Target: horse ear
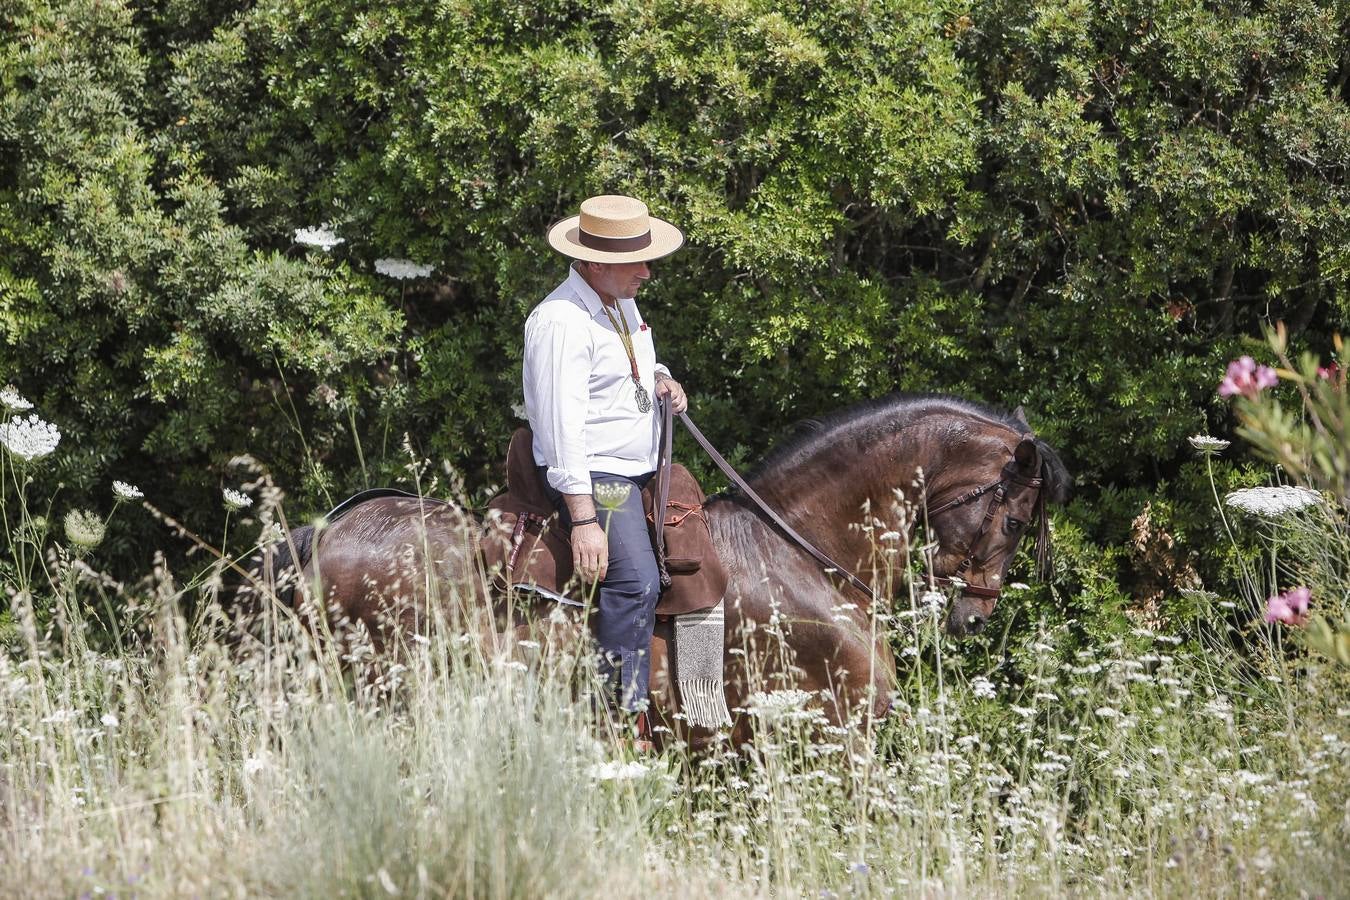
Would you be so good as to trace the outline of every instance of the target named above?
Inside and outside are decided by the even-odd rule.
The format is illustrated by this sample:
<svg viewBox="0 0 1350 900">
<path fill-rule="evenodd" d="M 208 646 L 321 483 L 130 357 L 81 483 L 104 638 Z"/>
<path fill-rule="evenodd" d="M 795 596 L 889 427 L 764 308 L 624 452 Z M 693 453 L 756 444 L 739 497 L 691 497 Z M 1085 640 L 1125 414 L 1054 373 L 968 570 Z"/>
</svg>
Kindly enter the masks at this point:
<svg viewBox="0 0 1350 900">
<path fill-rule="evenodd" d="M 1019 469 L 1025 472 L 1035 473 L 1039 470 L 1041 463 L 1040 454 L 1035 436 L 1030 434 L 1022 436 L 1014 452 L 1014 458 Z"/>
<path fill-rule="evenodd" d="M 1013 411 L 1012 415 L 1013 419 L 1030 429 L 1030 426 L 1025 414 L 1024 408 L 1020 405 Z"/>
</svg>

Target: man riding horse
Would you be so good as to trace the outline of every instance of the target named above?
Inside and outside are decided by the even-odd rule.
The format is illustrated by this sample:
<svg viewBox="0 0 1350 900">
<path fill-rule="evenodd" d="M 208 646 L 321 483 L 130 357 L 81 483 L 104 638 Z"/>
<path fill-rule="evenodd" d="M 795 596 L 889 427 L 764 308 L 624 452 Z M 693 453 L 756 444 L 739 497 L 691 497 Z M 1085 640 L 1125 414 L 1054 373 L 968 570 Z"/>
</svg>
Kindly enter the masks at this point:
<svg viewBox="0 0 1350 900">
<path fill-rule="evenodd" d="M 633 299 L 651 275 L 649 263 L 678 250 L 684 236 L 673 224 L 649 215 L 646 205 L 632 197 L 608 195 L 589 198 L 581 204 L 580 213 L 555 224 L 548 233 L 549 244 L 572 260 L 567 278 L 533 309 L 525 323 L 523 374 L 525 409 L 533 434 L 532 451 L 564 527 L 569 530 L 575 570 L 587 585 L 600 581 L 593 630 L 600 653 L 600 671 L 610 684 L 608 697 L 621 711 L 640 712 L 647 707 L 654 614 L 660 591 L 657 566 L 640 492 L 656 471 L 659 425 L 652 397 L 669 402 L 676 414 L 688 406 L 684 389 L 656 359 L 653 336 Z"/>
</svg>

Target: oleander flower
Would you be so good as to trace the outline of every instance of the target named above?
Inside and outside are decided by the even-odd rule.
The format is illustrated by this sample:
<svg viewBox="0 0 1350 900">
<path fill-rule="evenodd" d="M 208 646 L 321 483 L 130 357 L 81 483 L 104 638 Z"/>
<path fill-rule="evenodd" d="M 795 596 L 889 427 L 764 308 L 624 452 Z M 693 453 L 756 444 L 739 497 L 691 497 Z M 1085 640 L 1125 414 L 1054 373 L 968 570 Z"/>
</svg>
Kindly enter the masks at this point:
<svg viewBox="0 0 1350 900">
<path fill-rule="evenodd" d="M 1268 598 L 1265 619 L 1267 623 L 1281 622 L 1288 625 L 1301 627 L 1307 623 L 1311 596 L 1309 587 L 1299 587 Z"/>
<path fill-rule="evenodd" d="M 0 390 L 0 406 L 12 412 L 22 412 L 32 409 L 33 404 L 21 395 L 13 385 L 8 385 Z"/>
<path fill-rule="evenodd" d="M 433 272 L 434 266 L 429 264 L 423 265 L 407 259 L 377 259 L 374 264 L 375 270 L 379 273 L 398 280 L 404 280 L 427 277 Z"/>
<path fill-rule="evenodd" d="M 1268 366 L 1258 366 L 1252 357 L 1244 356 L 1229 363 L 1226 374 L 1219 387 L 1218 391 L 1221 396 L 1226 397 L 1241 395 L 1250 399 L 1255 399 L 1263 389 L 1275 386 L 1278 382 L 1278 377 L 1274 369 Z"/>
<path fill-rule="evenodd" d="M 244 509 L 252 505 L 253 501 L 248 495 L 234 489 L 226 488 L 222 492 L 223 499 L 227 510 L 232 512 Z"/>
<path fill-rule="evenodd" d="M 326 253 L 346 240 L 338 237 L 328 223 L 316 227 L 295 229 L 294 240 L 300 244 L 320 248 Z"/>
<path fill-rule="evenodd" d="M 1206 435 L 1197 434 L 1190 437 L 1188 441 L 1193 448 L 1203 454 L 1217 454 L 1232 445 L 1230 441 Z"/>
<path fill-rule="evenodd" d="M 1321 495 L 1309 488 L 1287 485 L 1282 486 L 1250 488 L 1235 490 L 1226 495 L 1224 501 L 1226 505 L 1255 516 L 1267 518 L 1278 518 L 1293 512 L 1311 507 L 1321 503 Z"/>
<path fill-rule="evenodd" d="M 64 529 L 68 541 L 75 546 L 86 549 L 92 549 L 102 542 L 105 535 L 105 524 L 99 516 L 91 511 L 85 510 L 73 510 L 64 516 Z"/>
<path fill-rule="evenodd" d="M 115 498 L 124 501 L 132 501 L 144 498 L 144 493 L 136 486 L 120 480 L 114 480 L 112 487 Z"/>
<path fill-rule="evenodd" d="M 0 441 L 10 453 L 26 462 L 31 462 L 48 456 L 55 450 L 61 438 L 61 433 L 55 426 L 44 421 L 35 414 L 31 414 L 27 419 L 18 418 L 0 425 Z"/>
</svg>

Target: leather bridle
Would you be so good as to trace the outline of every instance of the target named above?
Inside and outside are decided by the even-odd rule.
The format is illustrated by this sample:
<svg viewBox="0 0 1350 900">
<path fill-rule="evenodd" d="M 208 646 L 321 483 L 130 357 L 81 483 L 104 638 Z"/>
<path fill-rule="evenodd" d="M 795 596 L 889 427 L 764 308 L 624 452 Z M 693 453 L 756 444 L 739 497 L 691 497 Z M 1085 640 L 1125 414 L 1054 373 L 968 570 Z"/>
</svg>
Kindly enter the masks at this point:
<svg viewBox="0 0 1350 900">
<path fill-rule="evenodd" d="M 969 543 L 969 552 L 957 566 L 955 576 L 947 577 L 930 576 L 931 582 L 945 586 L 960 585 L 960 593 L 996 601 L 1001 595 L 1002 587 L 990 587 L 967 584 L 963 577 L 977 561 L 976 552 L 992 524 L 1000 507 L 1006 503 L 1010 484 L 1040 489 L 1044 480 L 1039 477 L 1025 478 L 1012 471 L 999 480 L 981 486 L 927 511 L 927 516 L 929 520 L 945 512 L 971 502 L 993 490 L 994 494 L 990 500 L 979 528 Z M 1038 495 L 1037 504 L 1038 510 L 1043 499 Z"/>
</svg>

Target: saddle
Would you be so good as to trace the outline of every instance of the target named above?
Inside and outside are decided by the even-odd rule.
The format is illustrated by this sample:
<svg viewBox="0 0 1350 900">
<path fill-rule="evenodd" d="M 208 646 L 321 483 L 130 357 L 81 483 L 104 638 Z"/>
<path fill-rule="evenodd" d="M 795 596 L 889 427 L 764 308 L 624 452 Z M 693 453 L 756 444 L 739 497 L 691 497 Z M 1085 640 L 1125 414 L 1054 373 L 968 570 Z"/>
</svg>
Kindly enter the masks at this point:
<svg viewBox="0 0 1350 900">
<path fill-rule="evenodd" d="M 482 541 L 484 563 L 494 589 L 504 592 L 510 587 L 531 590 L 576 606 L 585 589 L 572 583 L 573 569 L 570 541 L 546 492 L 544 480 L 534 460 L 531 429 L 521 426 L 511 437 L 506 459 L 507 491 L 489 501 L 485 527 L 491 539 Z M 677 615 L 711 608 L 721 601 L 729 577 L 713 546 L 710 529 L 703 508 L 704 496 L 695 478 L 684 466 L 670 462 L 669 421 L 667 417 L 659 469 L 641 493 L 660 572 L 662 591 L 656 610 L 657 615 Z M 662 511 L 658 528 L 656 510 Z"/>
</svg>

